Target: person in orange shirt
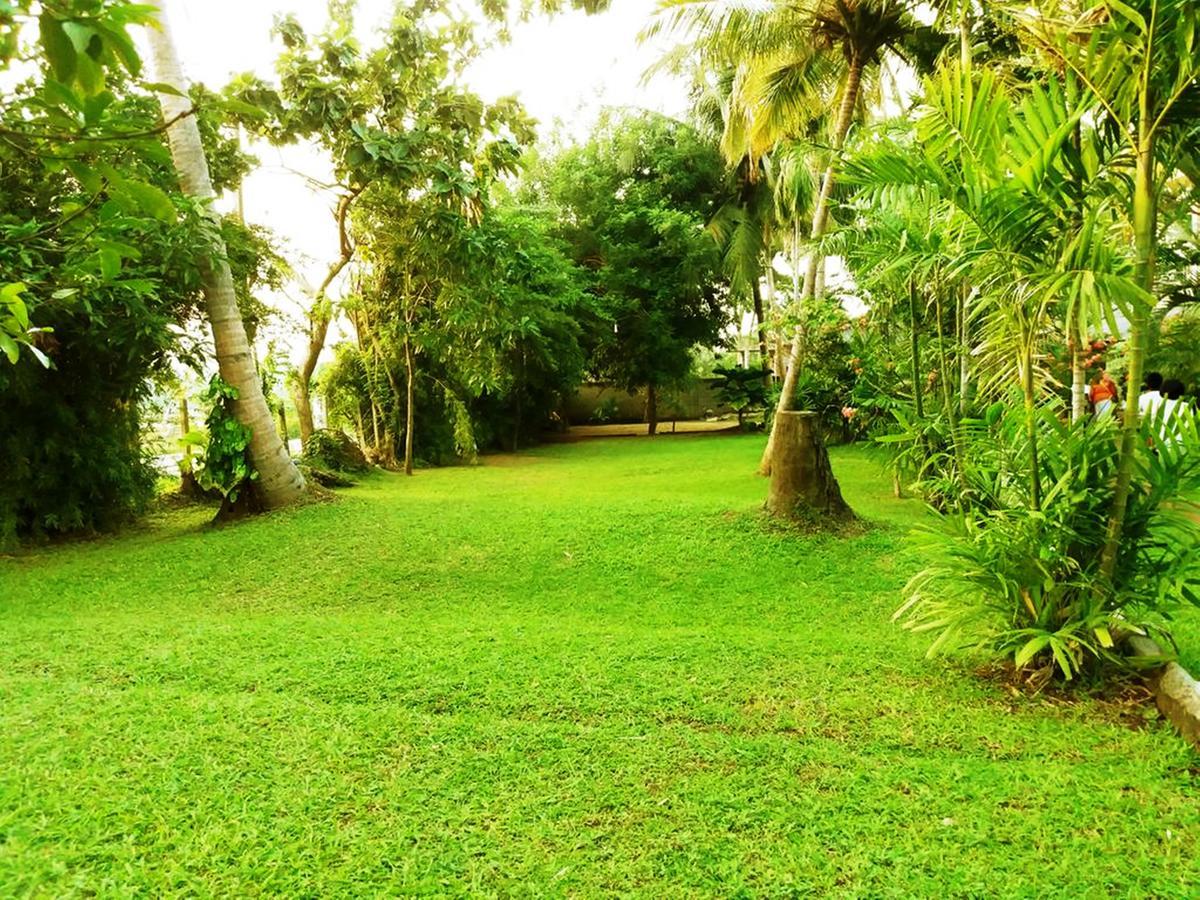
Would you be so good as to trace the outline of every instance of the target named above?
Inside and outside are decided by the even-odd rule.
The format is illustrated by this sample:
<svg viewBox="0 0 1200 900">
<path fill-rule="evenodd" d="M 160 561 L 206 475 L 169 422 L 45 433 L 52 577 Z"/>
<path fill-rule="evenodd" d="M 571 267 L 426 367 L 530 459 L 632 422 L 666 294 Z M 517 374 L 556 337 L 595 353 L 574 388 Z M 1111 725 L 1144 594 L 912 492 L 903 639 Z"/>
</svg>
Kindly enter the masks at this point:
<svg viewBox="0 0 1200 900">
<path fill-rule="evenodd" d="M 1115 414 L 1118 397 L 1118 389 L 1116 383 L 1108 374 L 1106 370 L 1102 368 L 1095 380 L 1091 383 L 1089 394 L 1096 415 Z"/>
</svg>

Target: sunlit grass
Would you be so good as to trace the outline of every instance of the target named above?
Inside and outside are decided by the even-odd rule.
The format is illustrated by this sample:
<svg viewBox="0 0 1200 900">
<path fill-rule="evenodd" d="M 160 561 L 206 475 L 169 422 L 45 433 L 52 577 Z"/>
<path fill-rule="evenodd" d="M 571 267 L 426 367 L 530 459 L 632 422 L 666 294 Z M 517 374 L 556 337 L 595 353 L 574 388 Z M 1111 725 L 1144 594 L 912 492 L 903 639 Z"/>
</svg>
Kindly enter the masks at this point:
<svg viewBox="0 0 1200 900">
<path fill-rule="evenodd" d="M 677 895 L 1020 896 L 1187 895 L 1200 880 L 1200 821 L 1194 753 L 1161 723 L 1133 729 L 1100 704 L 1014 698 L 957 666 L 923 658 L 924 643 L 889 622 L 900 588 L 917 563 L 905 553 L 905 530 L 925 515 L 914 501 L 896 502 L 878 465 L 864 450 L 835 450 L 834 462 L 849 501 L 874 527 L 845 540 L 762 529 L 756 514 L 766 485 L 752 474 L 761 438 L 665 437 L 549 447 L 475 467 L 373 477 L 337 501 L 217 530 L 200 528 L 204 510 L 174 511 L 139 533 L 39 552 L 0 564 L 0 893 L 364 896 L 423 890 L 434 894 Z"/>
</svg>

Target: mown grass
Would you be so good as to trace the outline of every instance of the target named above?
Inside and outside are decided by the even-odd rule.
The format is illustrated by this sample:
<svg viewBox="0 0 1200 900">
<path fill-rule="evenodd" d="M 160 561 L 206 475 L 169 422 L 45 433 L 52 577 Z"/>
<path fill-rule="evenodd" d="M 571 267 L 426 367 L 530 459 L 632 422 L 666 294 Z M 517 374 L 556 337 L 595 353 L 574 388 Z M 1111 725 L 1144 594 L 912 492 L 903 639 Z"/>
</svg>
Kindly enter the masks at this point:
<svg viewBox="0 0 1200 900">
<path fill-rule="evenodd" d="M 374 477 L 337 501 L 215 530 L 200 528 L 204 511 L 174 512 L 138 534 L 47 550 L 0 564 L 0 892 L 24 895 L 360 896 L 402 894 L 537 896 L 1193 896 L 1200 879 L 1197 756 L 1161 722 L 1134 728 L 1101 703 L 1015 698 L 956 664 L 923 659 L 923 644 L 888 621 L 914 560 L 905 553 L 905 530 L 924 515 L 916 503 L 895 501 L 869 453 L 839 449 L 833 459 L 849 501 L 874 525 L 850 539 L 804 536 L 763 528 L 756 517 L 765 484 L 751 474 L 760 438 L 665 437 L 548 447 L 476 467 Z"/>
</svg>

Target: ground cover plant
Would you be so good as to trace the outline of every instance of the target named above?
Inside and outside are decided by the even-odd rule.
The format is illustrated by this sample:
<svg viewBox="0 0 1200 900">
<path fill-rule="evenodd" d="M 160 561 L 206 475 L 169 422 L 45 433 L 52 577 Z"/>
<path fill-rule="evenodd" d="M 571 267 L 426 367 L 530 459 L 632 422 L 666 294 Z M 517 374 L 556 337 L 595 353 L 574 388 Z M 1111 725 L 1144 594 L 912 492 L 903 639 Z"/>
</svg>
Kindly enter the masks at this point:
<svg viewBox="0 0 1200 900">
<path fill-rule="evenodd" d="M 889 622 L 903 583 L 919 566 L 905 535 L 927 515 L 918 500 L 896 501 L 883 463 L 864 447 L 834 448 L 832 460 L 850 504 L 871 526 L 852 538 L 807 536 L 760 522 L 762 482 L 751 474 L 763 436 L 675 437 L 562 444 L 486 460 L 479 466 L 371 476 L 333 502 L 280 512 L 226 528 L 204 528 L 210 509 L 165 512 L 137 533 L 33 551 L 0 562 L 0 885 L 16 896 L 167 894 L 445 895 L 842 896 L 1188 896 L 1200 880 L 1200 809 L 1195 802 L 1197 755 L 1147 710 L 1087 698 L 1019 697 L 971 673 L 972 660 L 924 659 L 925 642 Z M 1195 662 L 1200 633 L 1194 618 L 1179 623 L 1185 655 Z"/>
</svg>

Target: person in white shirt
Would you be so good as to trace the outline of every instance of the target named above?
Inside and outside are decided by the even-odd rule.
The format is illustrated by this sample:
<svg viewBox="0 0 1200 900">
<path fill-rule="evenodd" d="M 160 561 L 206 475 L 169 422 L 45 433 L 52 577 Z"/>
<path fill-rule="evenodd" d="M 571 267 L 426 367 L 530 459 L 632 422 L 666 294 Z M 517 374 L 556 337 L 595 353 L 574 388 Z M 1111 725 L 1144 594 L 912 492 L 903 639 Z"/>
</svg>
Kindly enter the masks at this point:
<svg viewBox="0 0 1200 900">
<path fill-rule="evenodd" d="M 1169 379 L 1162 386 L 1162 392 L 1165 396 L 1162 402 L 1160 436 L 1163 443 L 1180 444 L 1183 440 L 1182 418 L 1192 414 L 1190 406 L 1183 398 L 1185 388 L 1182 382 L 1176 379 Z"/>
<path fill-rule="evenodd" d="M 1161 392 L 1164 380 L 1162 374 L 1158 372 L 1151 372 L 1146 374 L 1144 381 L 1145 385 L 1138 398 L 1138 412 L 1141 417 L 1153 416 L 1158 408 L 1163 403 L 1164 398 Z"/>
</svg>

